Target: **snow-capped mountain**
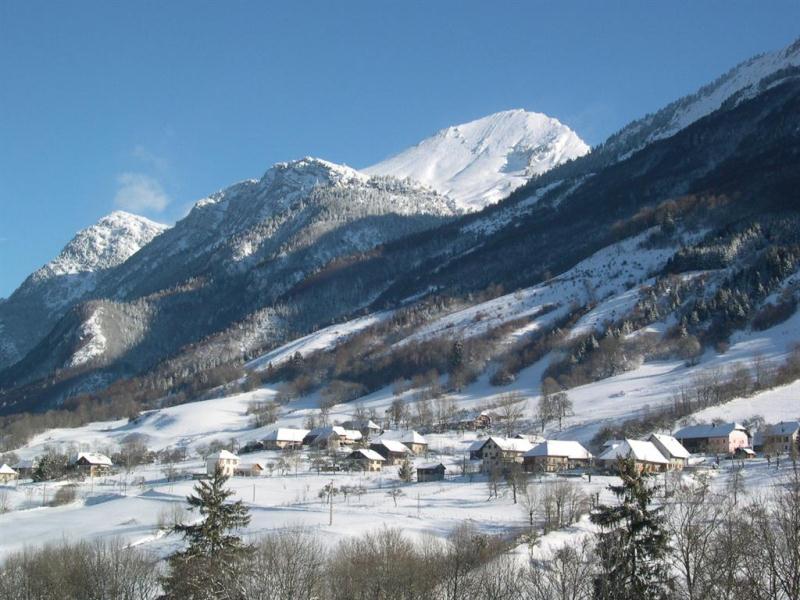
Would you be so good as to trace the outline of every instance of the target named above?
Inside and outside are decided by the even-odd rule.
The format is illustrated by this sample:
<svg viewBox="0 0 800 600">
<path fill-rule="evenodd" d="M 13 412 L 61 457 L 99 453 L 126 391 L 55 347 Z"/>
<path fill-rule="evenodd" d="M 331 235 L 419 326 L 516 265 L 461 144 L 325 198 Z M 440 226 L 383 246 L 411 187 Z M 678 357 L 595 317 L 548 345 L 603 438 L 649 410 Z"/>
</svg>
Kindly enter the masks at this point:
<svg viewBox="0 0 800 600">
<path fill-rule="evenodd" d="M 796 76 L 800 65 L 800 38 L 792 44 L 782 49 L 756 56 L 741 63 L 709 84 L 705 85 L 696 92 L 673 102 L 655 113 L 634 121 L 608 140 L 605 145 L 617 153 L 617 158 L 624 157 L 654 141 L 669 137 L 700 119 L 725 106 L 729 108 L 766 90 L 791 76 Z"/>
<path fill-rule="evenodd" d="M 364 173 L 389 175 L 416 180 L 454 199 L 461 209 L 475 211 L 498 201 L 531 178 L 547 171 L 560 164 L 588 153 L 590 148 L 576 133 L 556 119 L 543 114 L 521 110 L 508 110 L 466 123 L 446 128 L 399 154 L 365 169 Z"/>
<path fill-rule="evenodd" d="M 31 276 L 31 280 L 35 282 L 48 280 L 60 276 L 99 271 L 113 267 L 123 262 L 169 227 L 168 226 L 124 211 L 115 211 L 101 219 L 93 225 L 77 233 L 73 239 L 65 246 L 57 257 L 36 271 Z"/>
<path fill-rule="evenodd" d="M 9 298 L 0 305 L 0 330 L 2 337 L 0 348 L 0 366 L 8 365 L 21 357 L 55 322 L 70 306 L 90 296 L 96 288 L 103 272 L 121 264 L 167 229 L 167 226 L 124 211 L 115 211 L 87 228 L 80 231 L 67 243 L 58 256 L 31 274 Z"/>
<path fill-rule="evenodd" d="M 124 355 L 129 364 L 143 365 L 265 309 L 259 318 L 248 325 L 249 341 L 235 346 L 240 353 L 250 343 L 261 343 L 265 334 L 280 335 L 283 317 L 292 307 L 274 305 L 280 297 L 344 256 L 356 256 L 398 238 L 439 225 L 460 213 L 453 200 L 416 182 L 387 176 L 369 176 L 351 168 L 308 157 L 272 166 L 261 179 L 242 181 L 197 202 L 188 215 L 121 263 L 102 272 L 102 277 L 89 270 L 68 274 L 64 277 L 92 275 L 91 296 L 78 294 L 80 305 L 49 306 L 41 298 L 16 319 L 24 325 L 35 319 L 50 326 L 27 337 L 29 345 L 22 347 L 16 341 L 23 326 L 7 337 L 28 355 L 13 369 L 13 378 L 84 365 L 102 366 Z M 76 271 L 100 250 L 104 246 L 91 235 L 92 244 L 82 238 L 51 271 Z M 361 306 L 369 302 L 375 293 L 355 290 L 354 302 Z M 320 311 L 334 312 L 337 307 L 321 298 Z M 45 320 L 38 309 L 48 313 Z"/>
</svg>

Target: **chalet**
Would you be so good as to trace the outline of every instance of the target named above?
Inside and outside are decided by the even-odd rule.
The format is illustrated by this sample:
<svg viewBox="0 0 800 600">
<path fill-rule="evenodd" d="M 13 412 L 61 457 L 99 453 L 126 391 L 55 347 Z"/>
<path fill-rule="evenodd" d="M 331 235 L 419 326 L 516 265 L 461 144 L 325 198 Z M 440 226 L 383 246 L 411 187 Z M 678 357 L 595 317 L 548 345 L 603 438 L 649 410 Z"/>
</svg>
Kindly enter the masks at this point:
<svg viewBox="0 0 800 600">
<path fill-rule="evenodd" d="M 249 463 L 239 463 L 234 469 L 234 475 L 248 477 L 259 477 L 263 475 L 266 470 L 266 464 L 259 461 Z"/>
<path fill-rule="evenodd" d="M 369 449 L 359 449 L 354 451 L 345 457 L 345 461 L 349 463 L 353 467 L 365 471 L 376 472 L 381 471 L 385 458 L 373 450 Z"/>
<path fill-rule="evenodd" d="M 690 454 L 686 448 L 674 437 L 669 435 L 652 433 L 649 437 L 647 441 L 652 442 L 663 456 L 670 461 L 672 470 L 681 470 L 687 465 Z"/>
<path fill-rule="evenodd" d="M 738 423 L 713 423 L 685 427 L 676 432 L 673 436 L 691 453 L 733 454 L 738 447 L 750 447 L 750 435 L 748 430 L 742 425 Z"/>
<path fill-rule="evenodd" d="M 489 471 L 496 468 L 504 469 L 514 464 L 523 464 L 523 455 L 533 447 L 531 443 L 526 440 L 493 436 L 486 439 L 480 450 L 480 454 L 483 462 L 481 467 L 485 471 Z"/>
<path fill-rule="evenodd" d="M 481 429 L 485 429 L 491 426 L 492 421 L 491 416 L 487 411 L 473 412 L 462 411 L 458 414 L 446 424 L 446 429 L 452 429 L 474 431 Z"/>
<path fill-rule="evenodd" d="M 18 474 L 19 473 L 5 463 L 0 466 L 0 484 L 5 484 L 9 483 L 18 479 Z"/>
<path fill-rule="evenodd" d="M 24 478 L 32 477 L 33 473 L 38 465 L 38 461 L 35 459 L 20 459 L 12 468 L 18 473 L 19 477 Z"/>
<path fill-rule="evenodd" d="M 217 468 L 221 469 L 222 474 L 229 477 L 234 475 L 236 470 L 240 463 L 240 458 L 234 454 L 226 450 L 221 450 L 206 457 L 206 471 L 209 476 L 212 476 Z"/>
<path fill-rule="evenodd" d="M 425 437 L 413 430 L 412 430 L 405 433 L 400 440 L 413 454 L 423 454 L 427 452 L 428 448 L 428 443 Z"/>
<path fill-rule="evenodd" d="M 430 464 L 424 464 L 416 467 L 417 481 L 419 482 L 442 481 L 445 477 L 446 467 L 441 463 L 432 463 Z"/>
<path fill-rule="evenodd" d="M 279 428 L 269 432 L 262 441 L 265 449 L 277 450 L 298 448 L 302 447 L 304 439 L 308 434 L 310 430 L 290 428 Z"/>
<path fill-rule="evenodd" d="M 81 472 L 93 476 L 110 471 L 114 467 L 110 458 L 104 454 L 91 452 L 82 452 L 77 455 L 72 464 Z"/>
<path fill-rule="evenodd" d="M 357 430 L 365 437 L 369 437 L 378 435 L 382 432 L 382 428 L 372 420 L 368 419 L 354 419 L 343 423 L 342 426 L 346 429 Z"/>
<path fill-rule="evenodd" d="M 363 437 L 360 431 L 345 428 L 341 426 L 334 425 L 318 427 L 309 431 L 303 439 L 303 444 L 320 447 L 324 447 L 340 445 L 348 445 L 361 440 Z"/>
<path fill-rule="evenodd" d="M 382 439 L 370 444 L 370 449 L 383 457 L 388 465 L 398 464 L 411 455 L 412 451 L 405 445 L 401 442 L 396 440 L 387 440 Z"/>
<path fill-rule="evenodd" d="M 764 433 L 764 451 L 772 453 L 790 453 L 800 451 L 800 421 L 790 421 L 788 422 L 781 422 L 766 426 Z"/>
<path fill-rule="evenodd" d="M 638 469 L 645 472 L 661 472 L 669 470 L 670 462 L 658 449 L 652 442 L 648 441 L 626 439 L 609 448 L 598 457 L 598 461 L 608 469 L 616 469 L 618 458 L 633 458 Z"/>
<path fill-rule="evenodd" d="M 593 457 L 591 453 L 577 441 L 555 440 L 548 440 L 534 446 L 523 455 L 523 465 L 526 472 L 556 472 L 564 470 L 590 466 Z"/>
</svg>

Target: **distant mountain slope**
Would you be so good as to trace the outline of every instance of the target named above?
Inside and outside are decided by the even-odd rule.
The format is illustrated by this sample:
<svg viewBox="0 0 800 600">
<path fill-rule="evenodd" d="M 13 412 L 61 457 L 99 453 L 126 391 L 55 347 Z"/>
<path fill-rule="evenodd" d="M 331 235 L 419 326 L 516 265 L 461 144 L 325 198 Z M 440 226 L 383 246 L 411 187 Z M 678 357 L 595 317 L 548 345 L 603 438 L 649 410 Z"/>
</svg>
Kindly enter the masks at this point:
<svg viewBox="0 0 800 600">
<path fill-rule="evenodd" d="M 416 180 L 454 199 L 461 208 L 470 211 L 478 210 L 501 199 L 531 178 L 547 171 L 560 164 L 588 153 L 590 148 L 570 129 L 555 119 L 542 114 L 520 110 L 511 110 L 498 113 L 460 125 L 448 127 L 397 155 L 364 170 L 368 174 L 381 174 Z"/>
<path fill-rule="evenodd" d="M 116 211 L 102 218 L 95 224 L 81 231 L 65 246 L 57 257 L 30 275 L 8 299 L 0 304 L 0 368 L 21 358 L 73 303 L 88 297 L 96 289 L 101 273 L 121 264 L 167 229 L 167 226 L 136 215 L 121 211 Z"/>
</svg>

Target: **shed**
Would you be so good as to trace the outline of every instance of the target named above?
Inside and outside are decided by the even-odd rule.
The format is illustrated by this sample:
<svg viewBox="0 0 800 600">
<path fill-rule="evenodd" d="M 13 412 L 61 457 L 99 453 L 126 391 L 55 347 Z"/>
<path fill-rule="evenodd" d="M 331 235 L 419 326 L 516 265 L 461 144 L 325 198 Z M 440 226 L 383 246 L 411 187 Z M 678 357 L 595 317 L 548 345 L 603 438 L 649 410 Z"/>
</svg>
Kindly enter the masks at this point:
<svg viewBox="0 0 800 600">
<path fill-rule="evenodd" d="M 419 482 L 442 481 L 445 477 L 446 467 L 441 463 L 431 463 L 416 466 L 417 480 Z"/>
</svg>

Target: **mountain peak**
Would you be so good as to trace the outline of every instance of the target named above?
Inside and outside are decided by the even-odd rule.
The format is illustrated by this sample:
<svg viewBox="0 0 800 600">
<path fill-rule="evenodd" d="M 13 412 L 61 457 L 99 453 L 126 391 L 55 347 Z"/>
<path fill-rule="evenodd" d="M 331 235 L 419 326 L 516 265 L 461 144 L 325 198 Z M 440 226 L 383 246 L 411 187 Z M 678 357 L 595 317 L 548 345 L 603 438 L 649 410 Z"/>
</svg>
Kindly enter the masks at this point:
<svg viewBox="0 0 800 600">
<path fill-rule="evenodd" d="M 32 277 L 39 281 L 51 278 L 55 276 L 89 272 L 110 268 L 123 262 L 158 235 L 168 228 L 168 226 L 134 214 L 123 211 L 114 211 L 100 219 L 94 224 L 78 232 L 64 247 L 58 256 L 35 272 Z"/>
<path fill-rule="evenodd" d="M 415 179 L 452 198 L 465 210 L 478 210 L 501 199 L 532 177 L 545 172 L 562 163 L 587 153 L 590 148 L 573 131 L 556 119 L 543 114 L 519 109 L 513 109 L 492 114 L 470 122 L 446 128 L 399 154 L 364 170 L 368 174 L 380 174 Z"/>
<path fill-rule="evenodd" d="M 274 183 L 283 183 L 304 186 L 319 184 L 342 184 L 367 181 L 369 177 L 345 165 L 338 164 L 318 158 L 307 156 L 302 158 L 286 162 L 279 162 L 274 165 L 266 172 L 261 181 L 261 185 L 270 185 Z"/>
</svg>

